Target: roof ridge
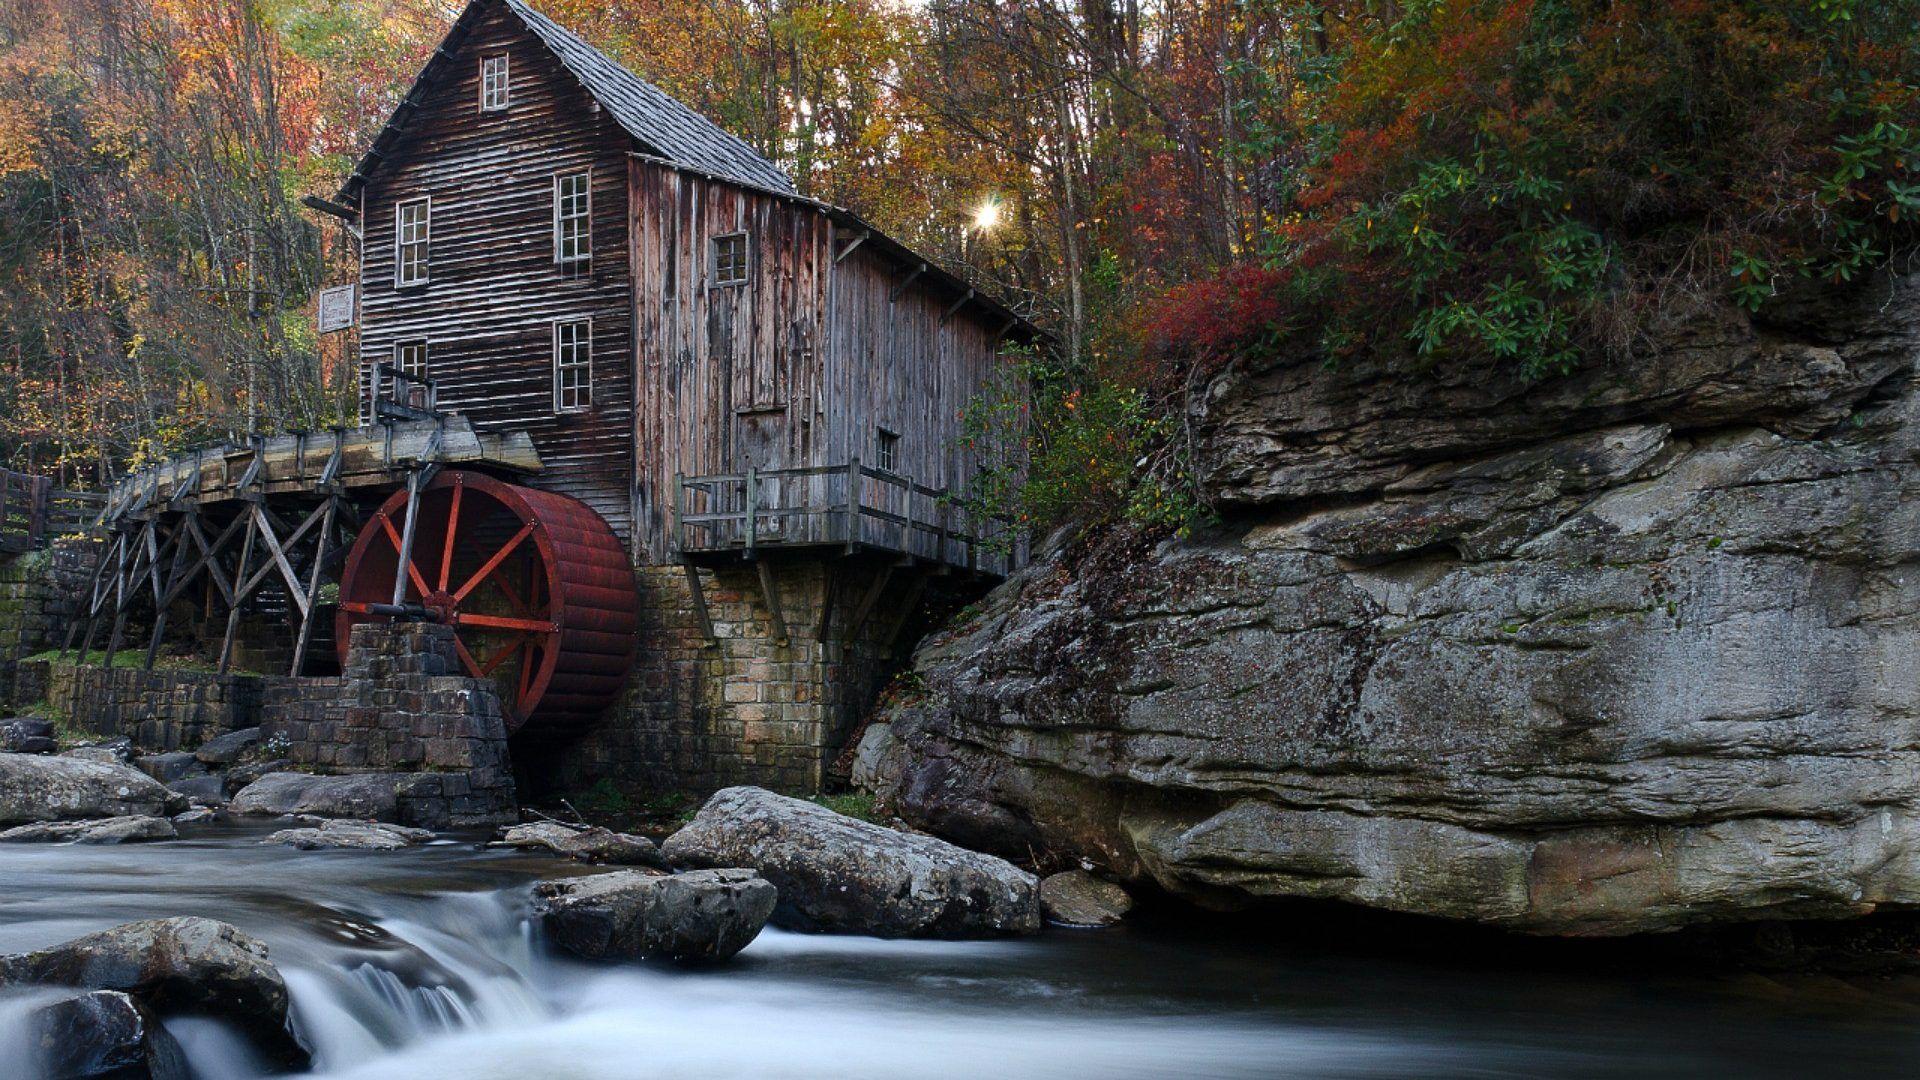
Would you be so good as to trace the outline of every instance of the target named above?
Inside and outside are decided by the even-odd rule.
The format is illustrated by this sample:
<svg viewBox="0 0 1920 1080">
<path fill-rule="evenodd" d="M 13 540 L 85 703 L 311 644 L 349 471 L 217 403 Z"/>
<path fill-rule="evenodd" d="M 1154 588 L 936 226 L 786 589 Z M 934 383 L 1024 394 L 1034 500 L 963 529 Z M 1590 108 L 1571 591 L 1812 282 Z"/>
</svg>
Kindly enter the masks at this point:
<svg viewBox="0 0 1920 1080">
<path fill-rule="evenodd" d="M 655 150 L 659 155 L 739 181 L 788 192 L 796 190 L 789 175 L 743 139 L 615 61 L 572 30 L 556 22 L 524 0 L 503 0 L 505 6 L 529 28 L 631 136 Z"/>
</svg>

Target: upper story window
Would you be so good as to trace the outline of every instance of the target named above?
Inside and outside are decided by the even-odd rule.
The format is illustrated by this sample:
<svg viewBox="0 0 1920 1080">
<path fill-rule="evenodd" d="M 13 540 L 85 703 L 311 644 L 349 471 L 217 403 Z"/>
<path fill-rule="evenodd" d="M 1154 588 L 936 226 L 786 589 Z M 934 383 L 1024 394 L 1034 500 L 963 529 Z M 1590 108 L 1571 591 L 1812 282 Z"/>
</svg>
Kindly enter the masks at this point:
<svg viewBox="0 0 1920 1080">
<path fill-rule="evenodd" d="M 480 91 L 480 107 L 482 111 L 497 111 L 506 109 L 510 102 L 509 58 L 506 54 L 486 55 L 481 60 Z"/>
<path fill-rule="evenodd" d="M 713 285 L 726 286 L 746 284 L 749 274 L 749 238 L 746 232 L 715 236 L 712 240 Z"/>
<path fill-rule="evenodd" d="M 896 433 L 880 427 L 876 432 L 876 442 L 875 465 L 879 470 L 887 472 L 897 472 L 899 465 L 899 452 L 900 436 Z"/>
<path fill-rule="evenodd" d="M 591 319 L 557 320 L 553 325 L 553 387 L 554 407 L 557 412 L 584 411 L 592 406 L 592 339 Z"/>
<path fill-rule="evenodd" d="M 583 263 L 590 259 L 591 245 L 591 209 L 590 172 L 584 171 L 556 174 L 554 178 L 554 203 L 553 220 L 555 261 L 561 264 Z"/>
<path fill-rule="evenodd" d="M 400 287 L 427 283 L 429 274 L 430 198 L 421 198 L 397 204 L 395 221 L 395 284 Z"/>
</svg>

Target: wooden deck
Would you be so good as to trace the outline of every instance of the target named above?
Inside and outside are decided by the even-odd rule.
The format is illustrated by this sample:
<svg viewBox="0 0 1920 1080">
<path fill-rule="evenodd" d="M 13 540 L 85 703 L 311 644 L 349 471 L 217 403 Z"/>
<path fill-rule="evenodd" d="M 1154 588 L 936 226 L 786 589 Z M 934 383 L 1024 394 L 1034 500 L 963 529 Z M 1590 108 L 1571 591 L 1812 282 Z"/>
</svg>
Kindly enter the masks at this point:
<svg viewBox="0 0 1920 1080">
<path fill-rule="evenodd" d="M 1025 560 L 1024 538 L 1006 522 L 971 513 L 946 490 L 928 487 L 903 475 L 865 465 L 856 458 L 843 465 L 749 471 L 745 473 L 677 477 L 673 539 L 680 556 L 698 561 L 717 556 L 750 559 L 769 551 L 837 547 L 849 554 L 864 551 L 889 553 L 946 568 L 1003 576 Z"/>
</svg>

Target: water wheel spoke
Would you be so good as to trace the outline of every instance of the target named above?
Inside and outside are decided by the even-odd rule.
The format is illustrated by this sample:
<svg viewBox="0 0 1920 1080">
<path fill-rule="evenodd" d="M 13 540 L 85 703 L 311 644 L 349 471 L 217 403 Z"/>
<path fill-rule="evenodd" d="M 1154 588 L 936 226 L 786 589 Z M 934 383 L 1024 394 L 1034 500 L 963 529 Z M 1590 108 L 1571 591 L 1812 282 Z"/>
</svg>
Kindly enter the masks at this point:
<svg viewBox="0 0 1920 1080">
<path fill-rule="evenodd" d="M 518 631 L 539 634 L 552 633 L 556 628 L 551 620 L 461 612 L 451 617 L 455 626 Z"/>
<path fill-rule="evenodd" d="M 480 666 L 457 634 L 454 639 L 456 651 L 463 665 L 471 676 L 478 679 L 484 677 Z"/>
<path fill-rule="evenodd" d="M 442 559 L 438 569 L 438 590 L 444 592 L 448 587 L 458 529 L 462 498 L 465 487 L 464 483 L 456 483 L 453 488 L 443 547 Z"/>
<path fill-rule="evenodd" d="M 536 667 L 534 659 L 535 653 L 535 638 L 528 637 L 523 640 L 523 658 L 521 663 L 518 689 L 515 699 L 516 705 L 527 700 Z"/>
<path fill-rule="evenodd" d="M 422 599 L 431 592 L 424 578 L 419 572 L 413 560 L 409 559 L 406 566 L 408 577 Z M 391 540 L 397 556 L 403 549 L 403 540 L 388 516 L 381 514 L 379 519 L 387 537 Z"/>
<path fill-rule="evenodd" d="M 479 674 L 483 677 L 490 676 L 507 660 L 511 658 L 515 653 L 522 650 L 528 638 L 524 633 L 516 636 L 494 654 L 486 659 L 480 666 Z"/>
<path fill-rule="evenodd" d="M 523 602 L 518 591 L 514 589 L 507 575 L 501 574 L 493 579 L 494 583 L 514 610 L 515 615 L 532 618 L 538 614 L 527 603 Z"/>
<path fill-rule="evenodd" d="M 453 594 L 453 599 L 457 602 L 464 599 L 471 591 L 496 570 L 505 559 L 531 534 L 535 527 L 535 522 L 530 520 L 490 558 L 457 590 Z"/>
</svg>

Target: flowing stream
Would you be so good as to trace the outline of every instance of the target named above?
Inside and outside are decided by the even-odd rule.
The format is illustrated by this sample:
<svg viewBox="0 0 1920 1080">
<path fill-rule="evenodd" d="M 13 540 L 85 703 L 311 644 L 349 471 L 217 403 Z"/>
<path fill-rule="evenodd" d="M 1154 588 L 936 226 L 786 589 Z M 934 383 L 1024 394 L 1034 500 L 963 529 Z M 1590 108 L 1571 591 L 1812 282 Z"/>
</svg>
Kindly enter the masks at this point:
<svg viewBox="0 0 1920 1080">
<path fill-rule="evenodd" d="M 1920 995 L 1910 981 L 1583 973 L 1407 959 L 1296 934 L 1259 942 L 1187 928 L 1051 933 L 1021 942 L 898 942 L 765 931 L 731 966 L 701 971 L 577 964 L 545 951 L 526 920 L 531 881 L 583 870 L 570 864 L 447 841 L 404 852 L 303 852 L 259 843 L 260 828 L 218 827 L 172 843 L 112 847 L 0 846 L 0 952 L 37 948 L 133 919 L 188 914 L 224 919 L 265 940 L 292 993 L 297 1022 L 323 1076 L 364 1078 L 880 1077 L 1499 1077 L 1912 1075 L 1920 1065 Z M 206 1080 L 261 1075 L 243 1043 L 215 1021 L 179 1018 L 167 1023 Z M 0 1076 L 28 1076 L 21 1017 L 47 993 L 14 989 L 0 995 Z"/>
</svg>

